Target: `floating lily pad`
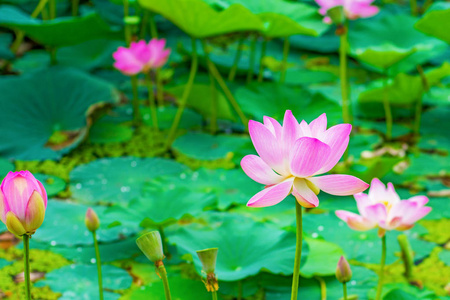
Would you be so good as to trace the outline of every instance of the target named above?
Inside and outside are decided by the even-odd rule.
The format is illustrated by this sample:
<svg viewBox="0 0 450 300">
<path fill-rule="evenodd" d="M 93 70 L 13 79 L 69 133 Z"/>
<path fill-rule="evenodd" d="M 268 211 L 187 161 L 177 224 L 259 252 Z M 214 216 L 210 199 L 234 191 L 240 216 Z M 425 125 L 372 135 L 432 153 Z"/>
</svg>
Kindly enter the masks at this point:
<svg viewBox="0 0 450 300">
<path fill-rule="evenodd" d="M 207 292 L 204 284 L 200 281 L 196 281 L 184 278 L 177 276 L 171 278 L 170 273 L 168 278 L 171 291 L 171 295 L 173 300 L 209 300 L 211 297 L 210 293 Z M 165 300 L 166 298 L 164 293 L 164 289 L 162 281 L 158 281 L 144 286 L 134 291 L 129 295 L 127 295 L 125 299 L 136 300 Z"/>
<path fill-rule="evenodd" d="M 436 154 L 432 154 L 422 153 L 417 156 L 412 156 L 410 160 L 410 165 L 408 169 L 406 169 L 404 174 L 417 176 L 436 175 L 444 176 L 449 174 L 450 166 L 450 161 L 448 156 L 443 156 Z"/>
<path fill-rule="evenodd" d="M 172 146 L 174 150 L 182 153 L 192 158 L 202 160 L 213 160 L 227 158 L 232 158 L 233 152 L 251 142 L 249 138 L 241 136 L 221 135 L 215 136 L 203 133 L 188 133 L 182 136 L 181 136 L 175 140 Z"/>
<path fill-rule="evenodd" d="M 263 25 L 260 19 L 243 6 L 239 4 L 235 4 L 220 12 L 218 12 L 201 0 L 162 0 L 157 2 L 150 0 L 139 0 L 138 2 L 143 8 L 148 9 L 165 17 L 189 35 L 198 38 L 202 38 L 242 31 L 262 31 Z"/>
<path fill-rule="evenodd" d="M 202 212 L 204 208 L 215 204 L 215 197 L 210 193 L 203 193 L 195 191 L 191 191 L 186 188 L 179 188 L 166 190 L 162 189 L 146 193 L 145 197 L 139 198 L 132 201 L 126 207 L 114 206 L 105 211 L 108 217 L 114 224 L 118 223 L 130 227 L 142 226 L 143 227 L 164 227 L 176 222 L 186 215 L 196 216 Z M 126 225 L 133 224 L 132 226 Z"/>
<path fill-rule="evenodd" d="M 113 103 L 118 101 L 118 94 L 112 85 L 104 81 L 77 70 L 56 67 L 20 76 L 1 78 L 0 83 L 0 93 L 2 97 L 2 108 L 0 112 L 0 129 L 3 133 L 0 149 L 0 155 L 11 158 L 26 160 L 58 159 L 78 144 L 86 136 L 88 119 L 95 109 L 107 103 Z"/>
<path fill-rule="evenodd" d="M 214 247 L 219 247 L 216 269 L 217 277 L 224 281 L 234 281 L 258 274 L 261 270 L 266 270 L 276 274 L 292 274 L 295 249 L 295 234 L 277 229 L 262 223 L 257 223 L 241 216 L 219 214 L 215 216 L 215 221 L 209 220 L 210 228 L 194 224 L 183 227 L 171 235 L 170 242 L 177 245 L 179 252 L 193 254 L 196 250 Z M 195 254 L 193 258 L 197 272 L 201 274 L 202 266 Z M 308 255 L 308 249 L 305 244 L 302 253 L 302 259 Z"/>
<path fill-rule="evenodd" d="M 188 168 L 174 161 L 160 158 L 148 158 L 144 159 L 132 157 L 123 157 L 121 158 L 99 159 L 88 164 L 79 166 L 70 173 L 70 186 L 72 193 L 72 197 L 84 203 L 95 203 L 102 202 L 113 203 L 126 202 L 141 195 L 143 185 L 158 176 L 172 174 L 179 174 Z"/>
<path fill-rule="evenodd" d="M 450 3 L 446 2 L 434 2 L 429 8 L 423 17 L 416 23 L 415 27 L 419 30 L 425 33 L 436 37 L 450 44 L 450 33 L 447 29 L 450 25 Z"/>
<path fill-rule="evenodd" d="M 133 129 L 129 125 L 113 123 L 114 122 L 107 122 L 100 120 L 90 128 L 89 137 L 89 142 L 96 144 L 124 142 L 130 140 L 133 135 Z"/>
<path fill-rule="evenodd" d="M 8 5 L 3 5 L 0 9 L 0 25 L 12 29 L 23 30 L 31 39 L 48 46 L 59 47 L 64 46 L 75 45 L 89 40 L 101 38 L 115 38 L 119 39 L 121 36 L 121 32 L 111 30 L 108 24 L 104 22 L 100 16 L 94 13 L 89 14 L 79 17 L 63 17 L 52 20 L 44 21 L 38 19 L 34 19 L 15 7 Z"/>
<path fill-rule="evenodd" d="M 48 286 L 53 290 L 51 291 L 62 293 L 62 296 L 58 299 L 69 300 L 80 300 L 78 299 L 93 300 L 99 298 L 97 270 L 96 265 L 71 265 L 69 266 L 63 267 L 46 274 L 45 279 L 36 283 L 36 286 Z M 110 291 L 117 291 L 124 290 L 130 287 L 132 282 L 132 278 L 125 270 L 109 265 L 103 265 L 102 269 L 104 293 L 104 298 L 107 300 L 118 300 L 121 295 Z"/>
<path fill-rule="evenodd" d="M 44 174 L 34 174 L 35 178 L 41 182 L 43 184 L 49 198 L 56 195 L 60 192 L 64 190 L 66 186 L 66 182 L 61 178 L 56 176 Z"/>
<path fill-rule="evenodd" d="M 93 245 L 93 240 L 92 235 L 87 229 L 85 225 L 85 217 L 88 206 L 84 205 L 60 201 L 52 200 L 48 202 L 45 220 L 43 224 L 32 238 L 38 242 L 47 243 L 52 246 L 61 245 L 66 246 L 89 245 Z M 100 220 L 101 226 L 97 232 L 98 239 L 103 242 L 117 241 L 137 232 L 140 228 L 130 226 L 126 227 L 122 226 L 116 226 L 109 229 L 108 225 L 117 220 L 109 217 L 104 213 L 105 207 L 98 206 L 93 208 L 99 216 Z"/>
<path fill-rule="evenodd" d="M 300 271 L 302 276 L 306 277 L 321 276 L 328 276 L 336 274 L 336 265 L 340 258 L 344 253 L 342 249 L 338 245 L 324 240 L 305 237 L 305 240 L 308 245 L 310 251 L 309 252 L 305 263 L 302 267 Z"/>
<path fill-rule="evenodd" d="M 145 193 L 150 195 L 154 192 L 170 189 L 177 190 L 181 190 L 188 189 L 194 192 L 203 194 L 207 197 L 212 194 L 216 198 L 220 209 L 224 209 L 228 207 L 232 204 L 245 204 L 251 197 L 262 189 L 262 185 L 253 181 L 240 169 L 227 170 L 223 169 L 208 169 L 202 168 L 195 171 L 184 172 L 180 175 L 176 174 L 165 176 L 161 176 L 150 182 L 145 187 Z"/>
</svg>

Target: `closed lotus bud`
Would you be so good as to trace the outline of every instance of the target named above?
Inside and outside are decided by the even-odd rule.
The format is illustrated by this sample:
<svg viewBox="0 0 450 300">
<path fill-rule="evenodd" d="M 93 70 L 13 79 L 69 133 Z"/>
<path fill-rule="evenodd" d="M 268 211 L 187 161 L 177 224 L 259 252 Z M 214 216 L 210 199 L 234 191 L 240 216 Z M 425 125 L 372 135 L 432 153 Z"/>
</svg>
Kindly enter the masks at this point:
<svg viewBox="0 0 450 300">
<path fill-rule="evenodd" d="M 352 277 L 352 272 L 350 266 L 348 262 L 344 257 L 345 256 L 341 256 L 341 257 L 339 260 L 336 271 L 336 277 L 341 283 L 345 283 L 350 281 Z"/>
<path fill-rule="evenodd" d="M 215 275 L 215 271 L 218 248 L 210 248 L 207 249 L 196 251 L 199 258 L 203 266 L 203 270 L 207 275 L 205 283 L 206 288 L 208 292 L 216 292 L 219 288 L 218 281 Z"/>
<path fill-rule="evenodd" d="M 0 219 L 7 227 L 10 232 L 18 236 L 31 235 L 41 226 L 44 220 L 47 203 L 47 194 L 43 185 L 28 171 L 20 171 L 18 172 L 9 172 L 2 182 L 0 189 Z"/>
<path fill-rule="evenodd" d="M 143 235 L 136 240 L 138 246 L 148 259 L 156 264 L 158 262 L 164 259 L 163 249 L 161 237 L 159 231 L 153 231 Z"/>
<path fill-rule="evenodd" d="M 92 232 L 94 232 L 99 228 L 100 224 L 100 222 L 98 216 L 92 208 L 88 208 L 85 218 L 85 224 L 88 230 Z"/>
</svg>

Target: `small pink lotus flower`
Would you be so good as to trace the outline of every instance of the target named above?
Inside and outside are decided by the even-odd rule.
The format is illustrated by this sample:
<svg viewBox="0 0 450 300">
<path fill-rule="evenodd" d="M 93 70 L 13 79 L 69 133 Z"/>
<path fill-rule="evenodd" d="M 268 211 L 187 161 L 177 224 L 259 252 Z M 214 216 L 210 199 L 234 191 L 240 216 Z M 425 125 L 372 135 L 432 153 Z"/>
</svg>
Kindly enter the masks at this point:
<svg viewBox="0 0 450 300">
<path fill-rule="evenodd" d="M 9 172 L 2 182 L 0 189 L 0 219 L 7 227 L 10 232 L 18 236 L 23 236 L 24 234 L 31 235 L 41 226 L 44 220 L 47 203 L 47 195 L 43 185 L 28 171 L 20 171 L 18 172 Z"/>
<path fill-rule="evenodd" d="M 354 195 L 360 215 L 348 211 L 340 210 L 336 211 L 336 215 L 341 219 L 348 224 L 349 227 L 355 230 L 365 231 L 379 226 L 379 237 L 384 236 L 386 230 L 406 230 L 412 228 L 417 221 L 425 216 L 431 211 L 431 207 L 423 206 L 430 200 L 425 196 L 415 196 L 407 200 L 401 200 L 396 192 L 392 183 L 388 183 L 387 188 L 378 178 L 373 178 L 368 194 L 360 193 Z"/>
<path fill-rule="evenodd" d="M 303 120 L 300 125 L 291 111 L 287 110 L 284 117 L 283 126 L 274 119 L 269 117 L 264 117 L 264 124 L 249 120 L 249 133 L 255 148 L 259 156 L 253 155 L 246 155 L 241 162 L 241 166 L 245 173 L 256 182 L 266 185 L 266 188 L 255 195 L 248 201 L 247 206 L 260 207 L 271 206 L 280 202 L 291 193 L 295 196 L 300 205 L 307 207 L 316 207 L 320 204 L 317 195 L 321 190 L 334 195 L 351 195 L 365 190 L 369 185 L 357 178 L 349 175 L 328 175 L 317 177 L 315 176 L 330 171 L 339 161 L 347 147 L 352 126 L 348 124 L 340 124 L 327 129 L 327 121 L 326 114 L 323 114 L 309 124 Z"/>
<path fill-rule="evenodd" d="M 143 72 L 147 72 L 151 69 L 156 69 L 162 67 L 167 62 L 171 49 L 165 49 L 166 41 L 165 39 L 152 39 L 148 44 L 143 40 L 136 42 L 131 42 L 129 48 L 123 47 L 119 47 L 116 52 L 112 53 L 115 60 L 114 67 L 116 68 L 126 75 L 134 75 Z"/>
<path fill-rule="evenodd" d="M 331 9 L 335 7 L 342 7 L 344 13 L 347 18 L 353 20 L 359 18 L 367 18 L 373 16 L 379 12 L 379 8 L 375 6 L 371 5 L 375 0 L 316 0 L 316 1 L 320 7 L 319 12 L 320 14 L 325 16 L 324 21 L 326 23 L 332 23 L 331 17 L 327 16 L 327 12 Z"/>
</svg>

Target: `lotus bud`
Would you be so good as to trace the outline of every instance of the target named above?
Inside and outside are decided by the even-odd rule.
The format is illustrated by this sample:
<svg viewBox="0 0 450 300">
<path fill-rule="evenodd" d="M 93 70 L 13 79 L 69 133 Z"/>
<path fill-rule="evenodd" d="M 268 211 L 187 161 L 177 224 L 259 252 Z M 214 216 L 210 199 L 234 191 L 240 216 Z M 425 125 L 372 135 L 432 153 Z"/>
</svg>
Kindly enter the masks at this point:
<svg viewBox="0 0 450 300">
<path fill-rule="evenodd" d="M 136 240 L 137 245 L 147 258 L 151 261 L 156 265 L 165 258 L 163 251 L 162 240 L 159 231 L 153 231 L 143 235 Z"/>
<path fill-rule="evenodd" d="M 334 24 L 338 25 L 342 24 L 345 20 L 345 16 L 344 11 L 342 6 L 336 6 L 332 8 L 330 8 L 327 12 L 327 14 L 331 20 Z"/>
<path fill-rule="evenodd" d="M 18 172 L 9 172 L 2 182 L 0 189 L 0 219 L 6 225 L 8 230 L 17 236 L 30 235 L 34 234 L 37 229 L 41 226 L 44 220 L 47 203 L 47 194 L 43 185 L 28 171 L 20 171 Z"/>
<path fill-rule="evenodd" d="M 336 271 L 336 277 L 341 283 L 345 283 L 350 281 L 352 277 L 352 272 L 350 266 L 348 262 L 344 257 L 345 256 L 341 256 L 341 257 L 339 260 Z"/>
<path fill-rule="evenodd" d="M 203 271 L 206 273 L 207 277 L 205 283 L 206 288 L 208 292 L 214 292 L 219 289 L 218 285 L 218 281 L 215 275 L 215 271 L 218 248 L 210 248 L 202 250 L 196 251 L 199 258 L 201 262 L 203 267 Z"/>
<path fill-rule="evenodd" d="M 98 216 L 92 208 L 88 208 L 85 218 L 85 224 L 88 230 L 92 232 L 94 232 L 99 228 L 100 224 L 100 222 Z"/>
</svg>

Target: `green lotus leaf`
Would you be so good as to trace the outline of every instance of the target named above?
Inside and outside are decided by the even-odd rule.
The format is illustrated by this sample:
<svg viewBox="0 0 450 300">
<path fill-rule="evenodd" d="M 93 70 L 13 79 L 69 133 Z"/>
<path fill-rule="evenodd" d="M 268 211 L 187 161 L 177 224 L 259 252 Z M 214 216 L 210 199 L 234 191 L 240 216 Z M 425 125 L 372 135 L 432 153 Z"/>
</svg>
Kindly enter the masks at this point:
<svg viewBox="0 0 450 300">
<path fill-rule="evenodd" d="M 222 169 L 214 169 L 214 170 L 203 168 L 197 169 L 199 170 L 184 172 L 181 174 L 175 174 L 158 177 L 147 184 L 144 188 L 145 193 L 151 195 L 156 192 L 166 189 L 181 190 L 188 189 L 193 192 L 203 194 L 207 197 L 212 194 L 217 200 L 219 209 L 225 209 L 233 204 L 243 204 L 247 203 L 249 199 L 264 187 L 260 184 L 255 182 L 251 179 L 240 169 L 234 169 L 230 170 Z"/>
<path fill-rule="evenodd" d="M 0 58 L 5 59 L 12 59 L 14 58 L 14 54 L 11 51 L 9 47 L 13 39 L 12 35 L 3 33 L 3 34 L 0 35 Z"/>
<path fill-rule="evenodd" d="M 61 178 L 56 176 L 44 174 L 41 174 L 37 173 L 39 174 L 34 174 L 35 178 L 41 182 L 43 184 L 46 191 L 48 197 L 51 197 L 56 195 L 60 192 L 64 190 L 66 186 L 66 182 Z"/>
<path fill-rule="evenodd" d="M 59 299 L 70 300 L 80 300 L 78 299 L 93 300 L 99 298 L 97 270 L 95 264 L 89 265 L 71 265 L 60 268 L 47 273 L 44 280 L 38 282 L 35 286 L 49 286 L 55 292 L 63 293 Z M 104 265 L 102 268 L 104 295 L 104 300 L 118 300 L 121 295 L 110 291 L 117 291 L 124 290 L 130 287 L 132 282 L 132 277 L 125 270 L 109 265 Z"/>
<path fill-rule="evenodd" d="M 120 158 L 109 158 L 100 159 L 84 165 L 79 166 L 70 173 L 70 188 L 72 192 L 72 197 L 80 202 L 93 204 L 101 202 L 112 203 L 125 203 L 141 195 L 143 185 L 158 176 L 170 174 L 179 174 L 188 168 L 174 161 L 160 158 L 148 158 L 122 157 Z"/>
<path fill-rule="evenodd" d="M 429 8 L 420 20 L 415 24 L 415 28 L 425 33 L 426 34 L 434 36 L 450 44 L 450 33 L 448 29 L 450 26 L 450 3 L 446 2 L 434 2 Z"/>
<path fill-rule="evenodd" d="M 259 18 L 243 6 L 238 4 L 232 5 L 228 8 L 220 12 L 218 12 L 201 0 L 161 0 L 157 2 L 150 0 L 137 0 L 143 8 L 148 9 L 163 16 L 189 35 L 196 38 L 203 38 L 236 32 L 247 31 L 262 31 L 263 25 Z"/>
<path fill-rule="evenodd" d="M 191 132 L 177 138 L 174 142 L 172 146 L 174 150 L 192 158 L 200 160 L 213 160 L 226 158 L 231 159 L 234 153 L 240 148 L 250 143 L 250 139 L 246 136 L 219 135 L 215 136 L 204 133 L 197 133 Z"/>
<path fill-rule="evenodd" d="M 44 21 L 32 18 L 15 7 L 7 5 L 0 6 L 0 25 L 8 28 L 22 30 L 32 39 L 47 46 L 58 47 L 78 44 L 89 40 L 102 38 L 111 39 L 119 39 L 121 36 L 121 32 L 111 30 L 108 24 L 106 24 L 100 16 L 94 13 L 89 14 L 79 17 L 63 17 L 52 20 Z"/>
<path fill-rule="evenodd" d="M 187 188 L 175 188 L 177 189 L 155 190 L 145 193 L 145 196 L 131 201 L 128 205 L 122 206 L 114 206 L 105 211 L 109 219 L 118 224 L 131 224 L 135 227 L 139 225 L 143 227 L 164 227 L 174 223 L 186 215 L 195 216 L 201 213 L 205 207 L 211 207 L 215 205 L 215 196 L 211 193 L 204 193 L 196 191 L 192 191 Z"/>
<path fill-rule="evenodd" d="M 8 172 L 13 171 L 14 171 L 15 168 L 13 163 L 10 161 L 6 159 L 2 158 L 0 158 L 0 176 L 1 180 L 4 176 L 6 176 Z"/>
<path fill-rule="evenodd" d="M 389 67 L 394 73 L 403 72 L 407 72 L 415 69 L 417 65 L 422 64 L 446 50 L 446 44 L 434 38 L 425 35 L 414 29 L 414 25 L 417 19 L 411 16 L 400 14 L 385 14 L 385 15 L 365 20 L 360 20 L 356 22 L 350 27 L 349 34 L 350 54 L 380 71 L 385 72 Z"/>
<path fill-rule="evenodd" d="M 85 225 L 85 218 L 86 212 L 89 206 L 67 202 L 54 200 L 49 200 L 46 212 L 45 220 L 41 227 L 36 232 L 32 238 L 37 242 L 50 244 L 50 246 L 63 246 L 67 247 L 72 246 L 88 245 L 93 245 L 93 240 L 92 235 L 87 229 Z M 117 220 L 108 216 L 104 212 L 106 208 L 100 206 L 92 207 L 98 215 L 100 220 L 101 225 L 97 233 L 98 239 L 103 242 L 109 242 L 116 241 L 137 232 L 139 230 L 138 226 L 132 227 L 117 226 L 109 228 L 108 225 Z"/>
<path fill-rule="evenodd" d="M 112 85 L 100 79 L 91 76 L 79 70 L 58 67 L 54 67 L 45 70 L 34 72 L 19 76 L 11 76 L 0 79 L 0 93 L 2 97 L 2 108 L 0 112 L 0 129 L 3 133 L 0 149 L 0 155 L 6 157 L 25 160 L 57 159 L 77 145 L 86 136 L 90 116 L 96 109 L 108 103 L 118 102 L 119 97 L 118 93 Z"/>
<path fill-rule="evenodd" d="M 93 124 L 94 125 L 90 128 L 89 137 L 89 141 L 95 144 L 112 143 L 123 142 L 127 141 L 131 139 L 133 135 L 133 130 L 130 126 L 123 124 L 119 124 L 112 122 L 108 122 L 100 120 Z"/>
<path fill-rule="evenodd" d="M 208 220 L 209 228 L 195 224 L 182 227 L 171 235 L 170 242 L 176 245 L 180 252 L 192 254 L 197 250 L 214 247 L 219 248 L 216 267 L 216 274 L 222 281 L 236 281 L 257 274 L 263 270 L 278 274 L 292 274 L 295 249 L 295 233 L 287 232 L 262 223 L 257 223 L 250 219 L 236 215 L 217 214 Z M 201 274 L 202 266 L 198 258 L 194 255 L 193 259 L 197 272 Z M 308 247 L 304 244 L 302 255 L 302 261 L 308 254 Z"/>
<path fill-rule="evenodd" d="M 422 79 L 419 75 L 413 76 L 404 73 L 400 73 L 393 79 L 389 79 L 387 85 L 387 91 L 389 103 L 401 105 L 414 103 L 420 99 L 425 91 L 423 86 Z M 370 102 L 382 102 L 385 96 L 384 79 L 381 79 L 373 82 L 366 91 L 360 93 L 358 101 L 361 103 Z M 442 79 L 450 75 L 450 64 L 445 62 L 442 66 L 425 72 L 428 86 L 438 85 Z"/>
<path fill-rule="evenodd" d="M 330 276 L 335 274 L 337 262 L 344 253 L 342 249 L 338 245 L 324 240 L 305 237 L 305 240 L 310 250 L 305 263 L 302 267 L 300 271 L 302 276 L 306 277 L 321 276 Z"/>
</svg>

